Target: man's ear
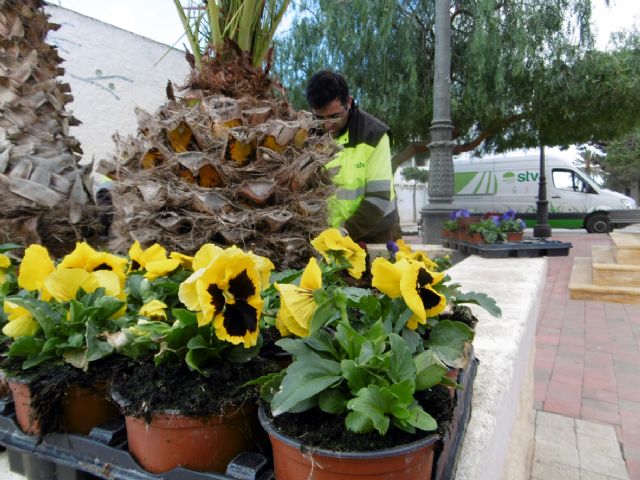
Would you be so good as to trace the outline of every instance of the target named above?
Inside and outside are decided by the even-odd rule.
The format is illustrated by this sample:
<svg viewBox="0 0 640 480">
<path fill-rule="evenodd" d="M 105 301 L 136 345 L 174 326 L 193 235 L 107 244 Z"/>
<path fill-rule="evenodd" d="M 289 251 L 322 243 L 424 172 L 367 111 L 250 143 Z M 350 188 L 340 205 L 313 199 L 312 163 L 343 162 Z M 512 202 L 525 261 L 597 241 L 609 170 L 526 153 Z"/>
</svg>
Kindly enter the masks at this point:
<svg viewBox="0 0 640 480">
<path fill-rule="evenodd" d="M 350 110 L 353 104 L 353 96 L 349 96 L 348 98 L 347 105 L 347 110 Z"/>
</svg>

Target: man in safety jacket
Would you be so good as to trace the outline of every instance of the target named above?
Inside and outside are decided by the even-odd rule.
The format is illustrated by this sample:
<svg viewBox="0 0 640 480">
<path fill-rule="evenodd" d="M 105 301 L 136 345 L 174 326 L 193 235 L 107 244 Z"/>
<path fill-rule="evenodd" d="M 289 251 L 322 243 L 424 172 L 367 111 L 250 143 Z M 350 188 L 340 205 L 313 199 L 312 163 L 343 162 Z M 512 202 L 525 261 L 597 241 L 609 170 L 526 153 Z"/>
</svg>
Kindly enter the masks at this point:
<svg viewBox="0 0 640 480">
<path fill-rule="evenodd" d="M 363 241 L 367 243 L 385 243 L 400 237 L 399 218 L 393 186 L 393 175 L 390 148 L 390 128 L 379 120 L 359 108 L 351 96 L 345 79 L 337 73 L 324 70 L 314 74 L 307 85 L 306 96 L 315 119 L 320 121 L 324 130 L 334 135 L 336 143 L 343 148 L 325 168 L 338 170 L 332 180 L 338 189 L 328 201 L 330 227 L 345 229 L 354 241 Z"/>
</svg>

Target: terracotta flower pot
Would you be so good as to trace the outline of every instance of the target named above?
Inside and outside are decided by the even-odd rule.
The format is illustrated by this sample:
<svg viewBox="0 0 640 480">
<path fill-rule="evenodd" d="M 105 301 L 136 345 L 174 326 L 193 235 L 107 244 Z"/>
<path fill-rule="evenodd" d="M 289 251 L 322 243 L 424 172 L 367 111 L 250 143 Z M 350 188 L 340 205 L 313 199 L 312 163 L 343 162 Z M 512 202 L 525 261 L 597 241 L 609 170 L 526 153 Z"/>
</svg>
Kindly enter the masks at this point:
<svg viewBox="0 0 640 480">
<path fill-rule="evenodd" d="M 483 243 L 484 241 L 483 235 L 477 232 L 473 232 L 475 233 L 468 233 L 467 236 L 469 243 L 476 244 Z"/>
<path fill-rule="evenodd" d="M 130 416 L 125 417 L 129 451 L 144 469 L 153 473 L 162 473 L 179 466 L 200 471 L 224 472 L 228 463 L 236 456 L 243 451 L 255 449 L 256 437 L 254 433 L 258 428 L 255 404 L 231 408 L 226 415 L 221 416 L 199 417 L 183 415 L 176 413 L 154 413 L 149 424 L 144 419 Z"/>
<path fill-rule="evenodd" d="M 41 431 L 40 422 L 33 417 L 31 406 L 31 392 L 28 384 L 17 380 L 9 380 L 9 386 L 13 398 L 16 416 L 16 420 L 21 430 L 25 433 L 32 435 L 40 435 Z"/>
<path fill-rule="evenodd" d="M 518 242 L 522 241 L 523 237 L 523 233 L 522 231 L 520 232 L 506 232 L 506 240 L 509 242 Z"/>
<path fill-rule="evenodd" d="M 116 406 L 105 397 L 106 391 L 106 385 L 102 384 L 93 389 L 76 386 L 69 386 L 65 392 L 63 402 L 63 427 L 66 432 L 75 433 L 86 435 L 90 432 L 92 428 L 118 416 L 119 412 Z"/>
<path fill-rule="evenodd" d="M 107 387 L 101 385 L 97 390 L 76 386 L 71 386 L 64 392 L 62 427 L 64 431 L 69 433 L 88 434 L 92 428 L 116 417 L 118 413 L 117 407 L 110 402 L 99 392 Z M 42 435 L 40 422 L 33 415 L 31 405 L 31 391 L 28 383 L 12 380 L 8 383 L 13 397 L 17 422 L 23 432 L 32 435 Z"/>
<path fill-rule="evenodd" d="M 281 435 L 261 407 L 259 413 L 260 422 L 268 434 L 273 448 L 274 469 L 275 477 L 279 480 L 297 480 L 301 479 L 330 480 L 362 479 L 373 480 L 391 479 L 398 480 L 431 479 L 432 472 L 434 449 L 438 436 L 433 434 L 419 441 L 406 445 L 393 448 L 366 452 L 339 452 L 323 449 L 309 449 L 296 440 Z"/>
</svg>

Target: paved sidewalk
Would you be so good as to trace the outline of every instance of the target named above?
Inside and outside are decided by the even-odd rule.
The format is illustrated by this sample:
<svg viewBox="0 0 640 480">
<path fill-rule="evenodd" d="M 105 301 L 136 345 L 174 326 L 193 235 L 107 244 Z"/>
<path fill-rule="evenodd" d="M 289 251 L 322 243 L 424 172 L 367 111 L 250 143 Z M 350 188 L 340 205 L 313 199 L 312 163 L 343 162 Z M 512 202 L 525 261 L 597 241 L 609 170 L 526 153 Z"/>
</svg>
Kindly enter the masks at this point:
<svg viewBox="0 0 640 480">
<path fill-rule="evenodd" d="M 535 408 L 540 411 L 553 413 L 612 426 L 621 445 L 630 479 L 640 479 L 640 305 L 633 305 L 569 299 L 568 283 L 574 256 L 591 256 L 591 245 L 610 245 L 608 234 L 561 233 L 553 234 L 553 239 L 572 242 L 573 246 L 568 257 L 549 257 L 547 281 L 542 303 L 536 341 L 535 378 Z M 548 480 L 567 479 L 566 474 L 555 477 L 544 477 Z M 607 477 L 598 476 L 588 478 L 621 478 L 611 472 Z"/>
<path fill-rule="evenodd" d="M 607 425 L 541 411 L 536 411 L 535 448 L 530 480 L 629 480 L 614 428 Z"/>
</svg>

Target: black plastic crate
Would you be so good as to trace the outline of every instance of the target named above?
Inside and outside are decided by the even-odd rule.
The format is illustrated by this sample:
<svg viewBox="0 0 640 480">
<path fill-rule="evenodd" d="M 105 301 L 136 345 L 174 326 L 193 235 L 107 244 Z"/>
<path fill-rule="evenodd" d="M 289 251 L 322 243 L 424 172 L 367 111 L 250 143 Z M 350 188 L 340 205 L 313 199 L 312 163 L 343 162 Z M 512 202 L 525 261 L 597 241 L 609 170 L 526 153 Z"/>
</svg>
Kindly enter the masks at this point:
<svg viewBox="0 0 640 480">
<path fill-rule="evenodd" d="M 568 256 L 569 250 L 573 245 L 569 242 L 562 242 L 557 240 L 537 239 L 531 239 L 527 238 L 520 242 L 508 242 L 489 244 L 474 244 L 467 242 L 454 239 L 443 239 L 441 244 L 445 247 L 459 250 L 461 252 L 470 255 L 476 255 L 486 258 L 532 258 L 544 256 Z"/>
</svg>

